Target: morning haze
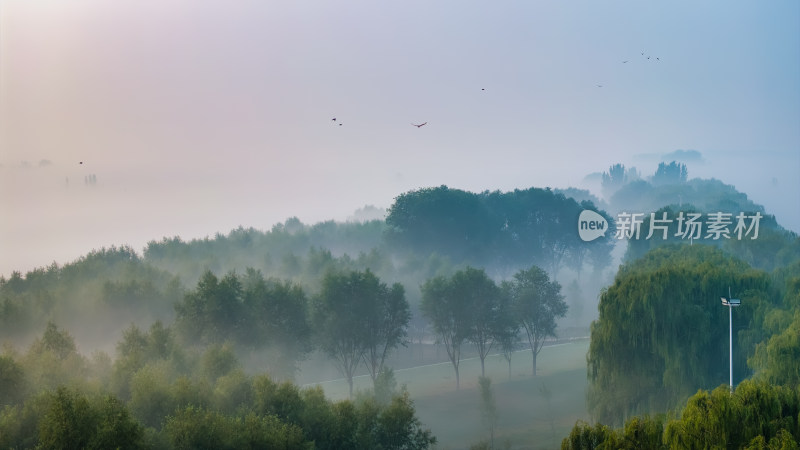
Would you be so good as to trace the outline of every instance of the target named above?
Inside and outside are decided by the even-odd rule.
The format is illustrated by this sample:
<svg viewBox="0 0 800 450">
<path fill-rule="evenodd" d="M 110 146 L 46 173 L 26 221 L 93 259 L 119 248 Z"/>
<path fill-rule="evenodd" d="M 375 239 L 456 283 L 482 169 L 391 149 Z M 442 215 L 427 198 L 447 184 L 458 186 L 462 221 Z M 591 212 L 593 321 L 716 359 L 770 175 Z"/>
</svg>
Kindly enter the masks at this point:
<svg viewBox="0 0 800 450">
<path fill-rule="evenodd" d="M 42 359 L 52 340 L 68 343 L 59 372 L 86 374 L 118 398 L 144 430 L 145 446 L 177 448 L 179 420 L 199 424 L 179 400 L 190 391 L 233 428 L 242 409 L 298 426 L 294 438 L 321 448 L 342 447 L 309 434 L 313 427 L 255 405 L 274 388 L 265 373 L 307 389 L 319 385 L 328 399 L 362 401 L 374 389 L 375 398 L 408 389 L 421 424 L 418 449 L 429 445 L 428 426 L 444 448 L 490 448 L 506 440 L 512 448 L 555 448 L 579 419 L 621 426 L 633 415 L 679 410 L 690 394 L 722 383 L 724 322 L 717 291 L 731 285 L 747 294 L 741 309 L 741 354 L 733 364 L 742 384 L 752 376 L 784 383 L 766 351 L 769 337 L 792 329 L 790 278 L 799 256 L 800 207 L 800 3 L 792 2 L 557 2 L 280 2 L 275 1 L 0 1 L 0 314 L 0 338 L 19 352 L 0 354 L 0 362 L 28 374 L 54 367 Z M 668 243 L 614 240 L 614 214 L 623 212 L 763 212 L 762 240 L 689 243 L 672 235 Z M 339 316 L 341 302 L 354 300 L 336 289 L 357 284 L 407 320 L 385 363 L 392 373 L 335 351 L 335 328 L 361 329 L 360 317 Z M 526 282 L 547 290 L 549 321 L 514 323 L 480 337 L 472 323 L 462 357 L 442 324 L 463 320 L 436 314 L 476 309 L 486 297 L 498 302 L 485 311 L 512 311 L 524 318 Z M 670 366 L 679 342 L 656 348 L 626 348 L 628 324 L 649 324 L 657 342 L 683 326 L 682 320 L 707 320 L 690 327 L 705 347 L 685 351 L 690 355 L 715 354 L 713 359 Z M 646 321 L 665 312 L 623 318 L 612 306 L 675 291 L 677 307 L 668 324 Z M 636 365 L 664 370 L 664 386 L 625 391 L 607 368 Z M 586 207 L 608 222 L 609 232 L 590 242 L 578 242 L 575 218 Z M 150 385 L 161 386 L 176 408 L 157 412 L 145 399 Z M 704 285 L 653 286 L 640 280 L 671 279 L 675 272 L 704 278 Z M 6 396 L 0 386 L 0 416 L 29 400 Z M 440 308 L 437 302 L 482 292 L 466 306 Z M 16 389 L 23 394 L 57 387 L 43 384 Z M 669 168 L 688 171 L 688 177 L 664 175 Z M 625 178 L 613 179 L 614 164 L 622 164 Z M 709 263 L 721 269 L 709 275 L 697 268 Z M 322 401 L 303 390 L 302 402 Z M 771 311 L 773 326 L 759 321 Z"/>
</svg>

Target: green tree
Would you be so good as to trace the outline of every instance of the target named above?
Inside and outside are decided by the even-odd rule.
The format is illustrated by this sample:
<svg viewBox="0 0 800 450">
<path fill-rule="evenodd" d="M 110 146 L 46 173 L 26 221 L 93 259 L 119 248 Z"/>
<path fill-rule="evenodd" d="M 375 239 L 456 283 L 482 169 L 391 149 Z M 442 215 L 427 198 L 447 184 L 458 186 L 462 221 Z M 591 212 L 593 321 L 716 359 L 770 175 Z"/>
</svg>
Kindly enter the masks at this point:
<svg viewBox="0 0 800 450">
<path fill-rule="evenodd" d="M 512 319 L 509 303 L 493 280 L 487 276 L 484 270 L 469 267 L 454 274 L 451 280 L 457 295 L 465 296 L 470 303 L 469 308 L 473 313 L 473 325 L 468 340 L 474 344 L 478 351 L 478 355 L 481 362 L 481 376 L 485 376 L 485 359 L 491 350 L 502 342 L 506 335 L 512 334 L 517 325 Z"/>
<path fill-rule="evenodd" d="M 376 386 L 378 376 L 383 372 L 385 361 L 390 351 L 401 345 L 406 346 L 407 330 L 410 319 L 410 308 L 405 296 L 405 291 L 401 283 L 394 283 L 390 289 L 383 283 L 379 283 L 378 294 L 362 313 L 364 317 L 366 338 L 364 360 L 373 382 Z"/>
<path fill-rule="evenodd" d="M 691 397 L 679 417 L 668 422 L 664 431 L 664 442 L 671 448 L 740 448 L 757 443 L 756 438 L 761 437 L 765 443 L 777 438 L 789 441 L 784 433 L 794 436 L 794 446 L 799 432 L 797 418 L 800 411 L 800 402 L 797 392 L 783 387 L 744 381 L 736 389 L 732 396 L 727 385 L 722 385 L 710 392 L 701 390 Z"/>
<path fill-rule="evenodd" d="M 125 406 L 112 396 L 103 396 L 93 401 L 84 394 L 61 386 L 49 396 L 48 404 L 38 426 L 38 447 L 45 448 L 74 449 L 106 449 L 110 448 L 129 449 L 144 448 L 143 438 L 144 434 L 142 427 L 130 417 Z"/>
<path fill-rule="evenodd" d="M 734 313 L 735 341 L 734 380 L 744 378 L 746 371 L 745 362 L 759 340 L 763 312 L 773 306 L 769 277 L 715 248 L 703 245 L 685 246 L 661 246 L 649 252 L 642 258 L 621 267 L 612 286 L 602 292 L 599 305 L 599 318 L 591 325 L 591 341 L 588 356 L 590 410 L 596 419 L 614 426 L 624 422 L 625 417 L 642 413 L 663 411 L 675 407 L 691 394 L 692 390 L 712 386 L 728 378 L 728 314 L 720 305 L 720 297 L 727 296 L 729 287 L 743 303 Z"/>
<path fill-rule="evenodd" d="M 688 171 L 685 164 L 674 161 L 670 163 L 660 162 L 656 171 L 652 178 L 653 185 L 657 185 L 682 183 L 687 181 Z"/>
<path fill-rule="evenodd" d="M 236 274 L 232 272 L 219 279 L 210 271 L 206 271 L 198 282 L 196 289 L 187 293 L 182 301 L 175 305 L 177 315 L 176 324 L 183 337 L 189 342 L 215 343 L 231 339 L 236 340 L 241 340 L 241 334 L 244 329 L 243 322 L 246 317 L 243 305 L 243 291 L 242 286 Z"/>
<path fill-rule="evenodd" d="M 280 356 L 277 361 L 268 368 L 275 373 L 288 367 L 293 372 L 299 359 L 311 350 L 311 330 L 308 314 L 308 301 L 305 293 L 300 286 L 291 282 L 273 279 L 265 280 L 261 272 L 248 267 L 243 280 L 245 317 L 243 335 L 243 344 L 253 348 L 278 347 Z"/>
<path fill-rule="evenodd" d="M 459 367 L 461 356 L 461 348 L 469 339 L 473 331 L 474 321 L 474 313 L 471 309 L 472 305 L 471 297 L 462 290 L 467 286 L 454 282 L 455 274 L 453 278 L 448 278 L 441 276 L 429 279 L 421 286 L 422 296 L 421 309 L 423 313 L 433 325 L 434 330 L 439 340 L 444 346 L 455 372 L 457 390 L 460 386 Z M 463 271 L 459 278 L 465 277 Z"/>
<path fill-rule="evenodd" d="M 381 310 L 378 306 L 386 296 L 386 288 L 374 274 L 368 270 L 364 272 L 353 271 L 347 274 L 329 273 L 323 279 L 321 293 L 314 298 L 312 318 L 317 335 L 318 347 L 335 361 L 339 369 L 347 379 L 351 396 L 353 388 L 353 377 L 362 359 L 372 348 L 377 358 L 380 346 L 379 338 L 370 334 L 376 330 L 383 317 Z M 388 341 L 384 341 L 384 345 L 389 345 Z"/>
<path fill-rule="evenodd" d="M 225 450 L 252 449 L 309 450 L 314 448 L 313 444 L 304 440 L 302 431 L 299 427 L 283 423 L 273 416 L 260 416 L 253 414 L 247 414 L 242 417 L 228 416 L 221 413 L 192 406 L 187 406 L 168 418 L 164 428 L 171 444 L 177 450 L 185 449 L 190 450 Z"/>
<path fill-rule="evenodd" d="M 545 271 L 538 267 L 534 266 L 529 269 L 517 272 L 511 281 L 502 284 L 504 290 L 511 300 L 515 316 L 525 331 L 532 354 L 532 375 L 536 376 L 536 366 L 537 356 L 541 350 L 547 338 L 556 336 L 556 319 L 565 316 L 568 307 L 561 292 L 561 286 L 557 281 L 551 280 Z"/>
<path fill-rule="evenodd" d="M 0 357 L 0 408 L 7 405 L 14 405 L 19 403 L 24 399 L 27 389 L 25 377 L 25 373 L 22 366 L 15 361 L 14 357 L 10 354 L 2 354 Z"/>
</svg>

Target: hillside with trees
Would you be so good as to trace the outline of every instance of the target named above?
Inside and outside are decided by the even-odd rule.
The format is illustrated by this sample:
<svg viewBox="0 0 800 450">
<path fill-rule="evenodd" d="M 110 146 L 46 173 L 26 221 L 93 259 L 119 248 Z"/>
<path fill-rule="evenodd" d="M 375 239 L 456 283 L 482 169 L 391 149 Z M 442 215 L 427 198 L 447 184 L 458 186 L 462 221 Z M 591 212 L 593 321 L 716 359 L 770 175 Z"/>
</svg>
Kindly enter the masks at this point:
<svg viewBox="0 0 800 450">
<path fill-rule="evenodd" d="M 712 180 L 686 180 L 685 168 L 664 165 L 658 182 L 641 179 L 638 172 L 615 166 L 607 177 L 615 190 L 608 207 L 617 214 L 628 189 L 639 191 L 645 230 L 658 219 L 719 211 L 761 216 L 757 239 L 746 229 L 745 239 L 684 239 L 676 221 L 662 227 L 666 239 L 617 239 L 616 218 L 598 207 L 600 200 L 585 191 L 538 189 L 475 193 L 439 186 L 399 194 L 383 220 L 306 225 L 293 217 L 265 231 L 242 227 L 208 238 L 185 241 L 178 237 L 151 241 L 141 253 L 127 246 L 97 249 L 74 261 L 0 277 L 0 407 L 0 446 L 18 448 L 74 444 L 81 448 L 201 448 L 264 448 L 283 442 L 286 448 L 429 448 L 436 439 L 417 417 L 410 394 L 394 382 L 394 364 L 429 346 L 437 356 L 415 361 L 450 364 L 457 389 L 466 378 L 458 369 L 465 358 L 480 360 L 480 371 L 465 376 L 485 375 L 485 362 L 493 355 L 504 355 L 511 379 L 511 359 L 517 351 L 531 352 L 526 376 L 536 379 L 538 352 L 558 338 L 589 335 L 587 412 L 602 425 L 578 424 L 572 434 L 626 439 L 626 431 L 681 440 L 686 426 L 662 420 L 658 414 L 679 413 L 698 390 L 711 393 L 726 377 L 726 318 L 718 299 L 730 289 L 743 303 L 735 312 L 735 382 L 752 379 L 756 391 L 767 385 L 797 389 L 800 240 L 742 194 Z M 349 385 L 349 397 L 339 401 L 327 400 L 322 390 L 293 384 L 305 367 L 342 377 Z M 602 238 L 586 243 L 577 236 L 578 215 L 587 208 L 607 219 L 610 228 Z M 762 436 L 766 443 L 796 435 L 796 430 L 778 425 Z M 353 389 L 353 379 L 367 375 L 372 383 L 368 392 Z M 729 442 L 757 442 L 748 433 Z M 616 272 L 615 250 L 626 250 Z M 592 315 L 595 294 L 599 300 L 598 316 Z"/>
</svg>

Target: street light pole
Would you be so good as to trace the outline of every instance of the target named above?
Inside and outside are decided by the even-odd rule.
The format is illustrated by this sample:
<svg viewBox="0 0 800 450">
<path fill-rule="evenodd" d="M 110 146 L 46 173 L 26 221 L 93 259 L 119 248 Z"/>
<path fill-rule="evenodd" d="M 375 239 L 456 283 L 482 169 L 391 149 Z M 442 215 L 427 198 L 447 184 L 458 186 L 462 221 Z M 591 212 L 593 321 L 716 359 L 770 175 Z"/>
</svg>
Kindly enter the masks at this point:
<svg viewBox="0 0 800 450">
<path fill-rule="evenodd" d="M 732 361 L 733 357 L 732 336 L 732 308 L 735 307 L 740 306 L 742 300 L 730 298 L 730 287 L 729 289 L 729 298 L 721 298 L 723 306 L 729 306 L 729 345 L 730 349 L 729 366 L 729 381 L 731 393 L 733 392 L 733 378 Z"/>
</svg>

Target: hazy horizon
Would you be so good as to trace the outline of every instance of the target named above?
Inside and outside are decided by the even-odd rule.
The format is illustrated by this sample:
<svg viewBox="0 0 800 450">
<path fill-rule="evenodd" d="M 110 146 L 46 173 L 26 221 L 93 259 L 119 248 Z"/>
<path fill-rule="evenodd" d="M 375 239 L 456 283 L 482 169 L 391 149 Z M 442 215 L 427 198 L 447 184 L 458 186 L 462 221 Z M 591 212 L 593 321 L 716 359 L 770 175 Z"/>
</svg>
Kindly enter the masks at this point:
<svg viewBox="0 0 800 450">
<path fill-rule="evenodd" d="M 139 252 L 148 241 L 177 235 L 188 241 L 243 226 L 266 230 L 294 215 L 306 223 L 345 219 L 364 205 L 389 208 L 395 196 L 412 189 L 443 185 L 473 191 L 542 187 L 582 187 L 583 177 L 620 162 L 650 176 L 664 157 L 678 150 L 697 150 L 704 160 L 687 162 L 690 178 L 717 178 L 745 193 L 792 232 L 800 229 L 800 3 L 675 2 L 655 5 L 628 1 L 604 4 L 437 2 L 314 4 L 263 2 L 85 2 L 0 2 L 0 275 L 73 260 L 101 246 L 129 245 Z M 97 184 L 86 187 L 84 180 L 93 174 Z"/>
</svg>

